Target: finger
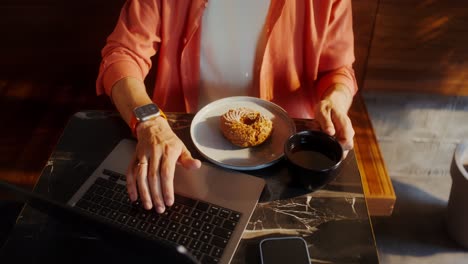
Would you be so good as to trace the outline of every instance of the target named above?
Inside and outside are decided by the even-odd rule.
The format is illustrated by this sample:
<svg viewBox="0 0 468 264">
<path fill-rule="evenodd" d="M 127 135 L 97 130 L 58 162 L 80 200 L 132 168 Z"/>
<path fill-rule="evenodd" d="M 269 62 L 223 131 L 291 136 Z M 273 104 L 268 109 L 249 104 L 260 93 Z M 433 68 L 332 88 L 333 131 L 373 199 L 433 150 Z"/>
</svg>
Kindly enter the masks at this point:
<svg viewBox="0 0 468 264">
<path fill-rule="evenodd" d="M 132 158 L 126 174 L 126 184 L 127 192 L 131 201 L 133 202 L 137 200 L 138 196 L 138 192 L 137 191 L 135 173 L 136 155 L 134 154 Z"/>
<path fill-rule="evenodd" d="M 174 188 L 173 183 L 175 170 L 175 166 L 180 153 L 177 149 L 172 146 L 167 146 L 166 144 L 166 149 L 164 150 L 164 154 L 161 160 L 161 170 L 160 168 L 161 176 L 161 186 L 165 203 L 168 206 L 172 206 L 174 199 Z"/>
<path fill-rule="evenodd" d="M 345 150 L 344 152 L 343 150 L 343 160 L 346 158 L 349 152 L 349 150 Z"/>
<path fill-rule="evenodd" d="M 353 140 L 355 133 L 350 119 L 346 114 L 342 114 L 335 112 L 333 112 L 333 117 L 335 125 L 337 128 L 337 133 L 336 137 L 342 146 L 345 151 L 349 151 L 349 150 L 353 149 L 354 145 L 354 140 Z"/>
<path fill-rule="evenodd" d="M 319 123 L 322 130 L 324 132 L 329 135 L 334 136 L 336 132 L 332 120 L 331 114 L 332 110 L 332 106 L 330 102 L 326 100 L 320 102 L 316 111 L 316 118 Z"/>
<path fill-rule="evenodd" d="M 160 148 L 154 147 L 152 155 L 153 159 L 151 161 L 149 165 L 148 178 L 149 189 L 151 194 L 151 198 L 157 212 L 159 213 L 163 213 L 165 209 L 162 192 L 160 177 L 160 167 L 161 153 Z"/>
<path fill-rule="evenodd" d="M 150 210 L 152 207 L 151 197 L 150 192 L 148 186 L 148 163 L 146 160 L 140 159 L 139 163 L 137 163 L 136 168 L 137 173 L 136 174 L 136 178 L 138 189 L 140 195 L 141 201 L 145 209 Z"/>
<path fill-rule="evenodd" d="M 194 159 L 191 154 L 185 146 L 184 146 L 181 154 L 178 159 L 178 161 L 184 168 L 189 169 L 197 169 L 201 167 L 201 161 L 197 159 Z"/>
<path fill-rule="evenodd" d="M 341 138 L 343 147 L 345 150 L 349 150 L 353 149 L 354 145 L 354 140 L 353 140 L 355 133 L 350 120 L 348 119 L 350 118 L 346 118 L 346 126 L 344 126 L 342 130 L 342 134 Z"/>
</svg>

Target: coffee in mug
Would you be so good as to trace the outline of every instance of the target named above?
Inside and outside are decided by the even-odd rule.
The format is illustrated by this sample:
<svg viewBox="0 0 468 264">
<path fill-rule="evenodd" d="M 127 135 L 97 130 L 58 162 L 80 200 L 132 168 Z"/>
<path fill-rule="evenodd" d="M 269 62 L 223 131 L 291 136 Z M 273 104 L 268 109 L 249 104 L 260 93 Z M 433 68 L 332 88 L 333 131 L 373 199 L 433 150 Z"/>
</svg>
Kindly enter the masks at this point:
<svg viewBox="0 0 468 264">
<path fill-rule="evenodd" d="M 340 144 L 335 138 L 320 131 L 307 130 L 299 132 L 289 137 L 284 146 L 285 157 L 288 162 L 288 168 L 293 177 L 297 179 L 309 190 L 315 190 L 322 187 L 329 182 L 334 179 L 340 170 L 341 164 L 343 157 L 343 150 Z"/>
</svg>

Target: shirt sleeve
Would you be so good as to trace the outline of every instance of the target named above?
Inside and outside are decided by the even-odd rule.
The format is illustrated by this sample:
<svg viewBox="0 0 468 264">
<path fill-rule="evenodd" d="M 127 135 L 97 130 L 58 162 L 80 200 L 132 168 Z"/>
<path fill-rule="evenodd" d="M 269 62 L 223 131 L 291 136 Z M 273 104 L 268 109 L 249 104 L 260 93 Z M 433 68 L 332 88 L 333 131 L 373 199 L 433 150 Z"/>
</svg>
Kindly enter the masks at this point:
<svg viewBox="0 0 468 264">
<path fill-rule="evenodd" d="M 316 98 L 321 99 L 329 87 L 333 84 L 340 83 L 349 88 L 352 95 L 356 93 L 358 89 L 354 72 L 352 65 L 355 59 L 354 52 L 354 40 L 352 20 L 352 8 L 350 0 L 337 0 L 333 3 L 324 43 L 323 49 L 320 55 L 319 64 L 319 71 L 316 86 Z"/>
<path fill-rule="evenodd" d="M 151 57 L 157 53 L 158 46 L 161 41 L 160 34 L 160 17 L 159 6 L 156 0 L 128 0 L 123 7 L 114 30 L 109 36 L 105 45 L 101 52 L 102 58 L 96 83 L 96 93 L 99 95 L 105 93 L 110 96 L 112 87 L 119 80 L 126 77 L 132 77 L 143 80 L 148 73 L 151 66 Z"/>
</svg>

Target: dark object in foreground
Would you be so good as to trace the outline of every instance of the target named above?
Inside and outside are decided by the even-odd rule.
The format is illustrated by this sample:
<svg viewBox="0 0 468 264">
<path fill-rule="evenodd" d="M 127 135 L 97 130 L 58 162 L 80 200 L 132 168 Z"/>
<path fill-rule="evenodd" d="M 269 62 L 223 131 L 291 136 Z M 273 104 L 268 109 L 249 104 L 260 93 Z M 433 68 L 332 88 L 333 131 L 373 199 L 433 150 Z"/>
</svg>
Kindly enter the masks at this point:
<svg viewBox="0 0 468 264">
<path fill-rule="evenodd" d="M 0 190 L 10 193 L 20 200 L 24 201 L 34 208 L 66 224 L 84 227 L 91 233 L 98 235 L 99 238 L 112 245 L 119 257 L 119 262 L 146 260 L 152 258 L 165 263 L 198 263 L 183 247 L 156 239 L 150 239 L 130 230 L 121 228 L 117 225 L 103 220 L 85 212 L 49 199 L 33 192 L 28 191 L 0 180 Z"/>
</svg>

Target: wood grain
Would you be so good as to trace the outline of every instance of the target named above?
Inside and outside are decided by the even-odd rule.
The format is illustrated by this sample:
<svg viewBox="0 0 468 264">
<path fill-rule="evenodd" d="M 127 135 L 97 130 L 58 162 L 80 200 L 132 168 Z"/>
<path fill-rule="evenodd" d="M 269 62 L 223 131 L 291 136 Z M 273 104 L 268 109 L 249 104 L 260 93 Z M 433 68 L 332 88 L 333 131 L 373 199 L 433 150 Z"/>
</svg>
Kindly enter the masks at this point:
<svg viewBox="0 0 468 264">
<path fill-rule="evenodd" d="M 124 0 L 104 1 L 85 0 L 76 2 L 53 0 L 1 0 L 0 5 L 0 35 L 2 40 L 0 52 L 0 79 L 11 78 L 21 79 L 30 78 L 45 80 L 51 77 L 55 79 L 69 80 L 71 78 L 79 79 L 88 78 L 95 78 L 100 62 L 100 52 L 105 42 L 106 38 L 112 31 Z"/>
<path fill-rule="evenodd" d="M 468 6 L 466 1 L 448 0 L 380 0 L 376 21 L 365 79 L 364 89 L 375 91 L 390 91 L 424 93 L 468 96 L 468 36 Z"/>
<path fill-rule="evenodd" d="M 396 201 L 396 197 L 391 180 L 388 174 L 386 166 L 382 156 L 376 136 L 365 105 L 363 100 L 361 94 L 357 94 L 349 113 L 351 119 L 355 130 L 355 149 L 356 157 L 361 177 L 369 213 L 375 216 L 386 216 L 391 215 Z"/>
<path fill-rule="evenodd" d="M 396 196 L 383 159 L 366 107 L 360 93 L 358 93 L 355 98 L 349 113 L 351 119 L 356 133 L 355 138 L 355 153 L 362 179 L 362 183 L 368 206 L 369 214 L 376 216 L 386 216 L 391 215 L 396 201 Z M 355 52 L 356 60 L 354 64 L 355 73 L 358 85 L 360 90 L 364 89 L 364 83 L 366 79 L 370 46 L 373 38 L 375 22 L 379 5 L 379 0 L 353 0 L 353 17 L 355 41 Z"/>
<path fill-rule="evenodd" d="M 369 54 L 369 50 L 372 39 L 374 28 L 376 13 L 378 6 L 378 0 L 352 0 L 353 16 L 353 29 L 355 41 L 354 40 L 355 48 L 355 62 L 353 66 L 358 85 L 358 86 L 362 88 L 364 79 L 366 72 L 367 63 Z"/>
</svg>

